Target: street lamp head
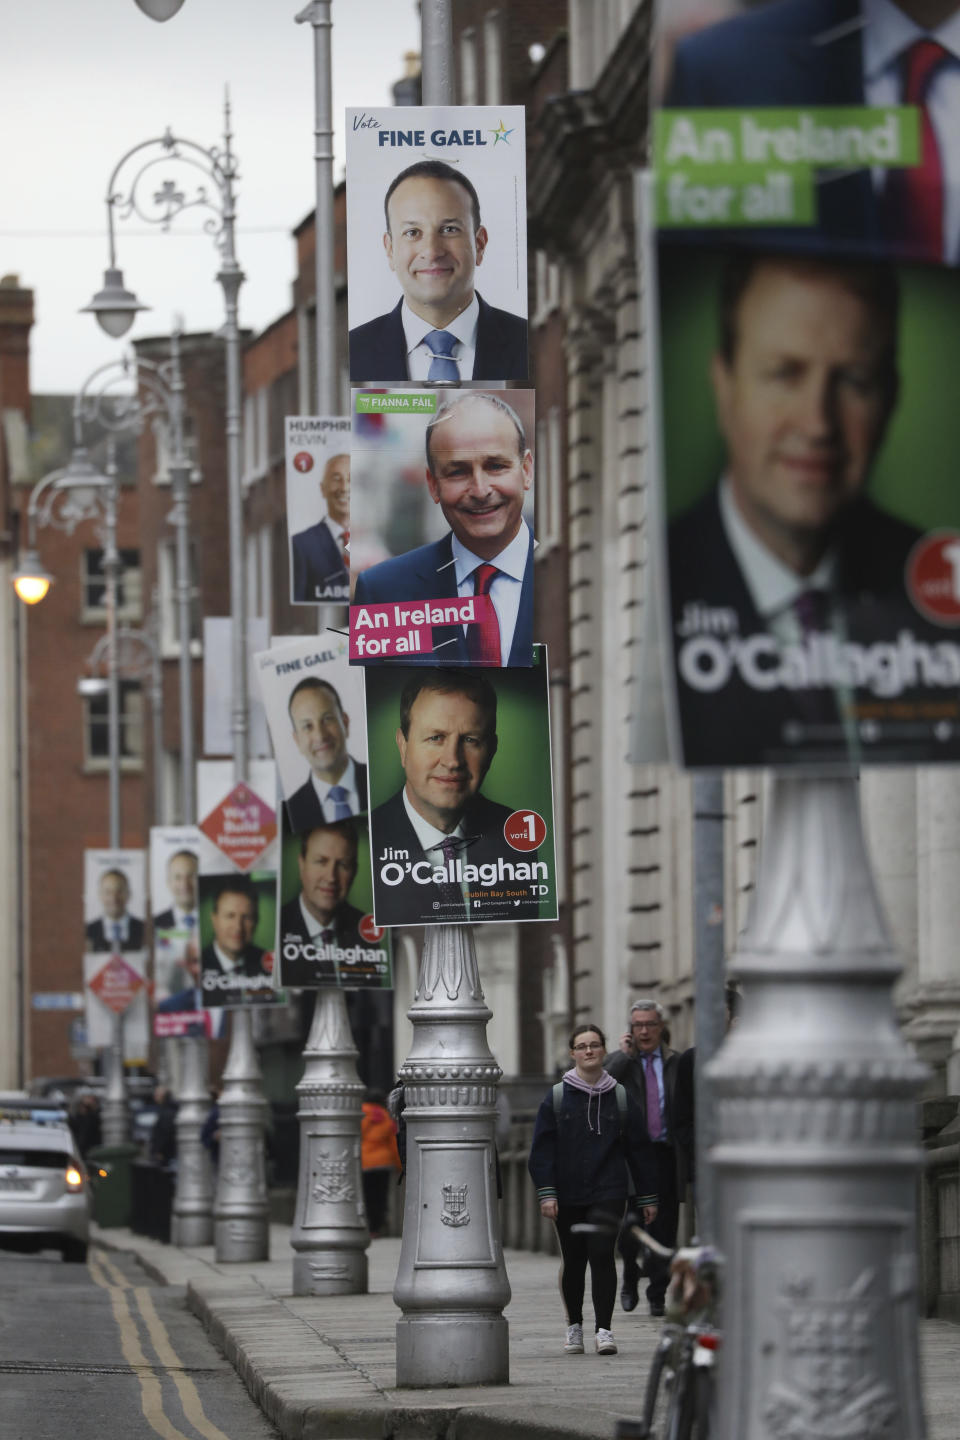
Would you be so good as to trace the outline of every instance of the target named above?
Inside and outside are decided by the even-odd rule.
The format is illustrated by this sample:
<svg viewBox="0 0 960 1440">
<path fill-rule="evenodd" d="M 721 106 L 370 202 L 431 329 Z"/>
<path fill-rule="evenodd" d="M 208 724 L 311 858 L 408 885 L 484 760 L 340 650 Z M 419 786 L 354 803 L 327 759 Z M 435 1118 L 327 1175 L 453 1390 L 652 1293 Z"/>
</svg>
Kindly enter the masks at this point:
<svg viewBox="0 0 960 1440">
<path fill-rule="evenodd" d="M 44 599 L 53 581 L 53 577 L 44 567 L 36 551 L 31 549 L 24 556 L 18 569 L 11 579 L 19 599 L 24 603 L 30 605 L 36 604 Z"/>
<path fill-rule="evenodd" d="M 182 6 L 185 0 L 135 0 L 138 7 L 150 18 L 159 22 L 164 22 L 173 17 Z"/>
<path fill-rule="evenodd" d="M 78 678 L 77 683 L 77 692 L 81 697 L 89 699 L 103 697 L 108 691 L 108 682 L 104 677 L 86 675 Z"/>
<path fill-rule="evenodd" d="M 88 305 L 82 308 L 80 313 L 93 313 L 101 327 L 111 338 L 121 338 L 130 328 L 137 313 L 151 308 L 140 303 L 135 295 L 124 287 L 122 270 L 116 268 L 107 268 L 104 275 L 104 287 L 96 294 Z"/>
</svg>

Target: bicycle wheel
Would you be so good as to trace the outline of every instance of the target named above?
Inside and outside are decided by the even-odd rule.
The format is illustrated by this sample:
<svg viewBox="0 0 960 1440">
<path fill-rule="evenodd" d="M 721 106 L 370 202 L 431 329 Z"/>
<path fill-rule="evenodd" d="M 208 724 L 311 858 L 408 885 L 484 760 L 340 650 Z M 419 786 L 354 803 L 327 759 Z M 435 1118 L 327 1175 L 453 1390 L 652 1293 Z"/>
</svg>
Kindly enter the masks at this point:
<svg viewBox="0 0 960 1440">
<path fill-rule="evenodd" d="M 694 1371 L 691 1353 L 685 1344 L 677 1369 L 670 1406 L 661 1440 L 692 1440 L 695 1411 Z"/>
<path fill-rule="evenodd" d="M 694 1372 L 694 1397 L 695 1423 L 693 1433 L 694 1440 L 709 1440 L 714 1395 L 713 1370 L 709 1367 L 695 1367 Z"/>
<path fill-rule="evenodd" d="M 673 1372 L 667 1361 L 672 1349 L 672 1340 L 664 1335 L 660 1341 L 652 1359 L 645 1390 L 644 1400 L 638 1432 L 643 1439 L 659 1440 L 669 1407 L 673 1378 Z"/>
</svg>

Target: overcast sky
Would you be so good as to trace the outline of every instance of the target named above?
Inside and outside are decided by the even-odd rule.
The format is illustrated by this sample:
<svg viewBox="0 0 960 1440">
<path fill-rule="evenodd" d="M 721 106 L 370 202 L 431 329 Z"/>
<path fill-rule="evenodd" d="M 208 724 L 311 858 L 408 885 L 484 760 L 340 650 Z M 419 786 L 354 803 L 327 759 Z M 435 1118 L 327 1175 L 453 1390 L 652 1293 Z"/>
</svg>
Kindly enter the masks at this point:
<svg viewBox="0 0 960 1440">
<path fill-rule="evenodd" d="M 224 86 L 230 86 L 235 150 L 240 166 L 237 252 L 247 279 L 240 293 L 240 324 L 258 331 L 289 307 L 296 260 L 291 231 L 314 206 L 313 27 L 293 21 L 307 0 L 184 0 L 181 11 L 164 25 L 152 21 L 130 0 L 19 0 L 4 6 L 0 58 L 5 134 L 0 159 L 0 275 L 14 274 L 35 294 L 36 320 L 31 339 L 32 390 L 36 393 L 74 393 L 92 369 L 117 355 L 123 345 L 102 335 L 93 316 L 76 314 L 100 287 L 107 258 L 105 195 L 109 175 L 125 151 L 170 129 L 207 147 L 221 142 Z M 168 233 L 132 218 L 118 228 L 118 257 L 127 285 L 152 311 L 139 317 L 130 337 L 167 333 L 174 313 L 181 312 L 186 330 L 218 329 L 224 319 L 216 248 L 194 215 L 184 215 Z M 390 87 L 404 72 L 403 52 L 420 49 L 415 0 L 332 0 L 337 178 L 343 167 L 342 111 L 346 105 L 391 104 Z"/>
</svg>

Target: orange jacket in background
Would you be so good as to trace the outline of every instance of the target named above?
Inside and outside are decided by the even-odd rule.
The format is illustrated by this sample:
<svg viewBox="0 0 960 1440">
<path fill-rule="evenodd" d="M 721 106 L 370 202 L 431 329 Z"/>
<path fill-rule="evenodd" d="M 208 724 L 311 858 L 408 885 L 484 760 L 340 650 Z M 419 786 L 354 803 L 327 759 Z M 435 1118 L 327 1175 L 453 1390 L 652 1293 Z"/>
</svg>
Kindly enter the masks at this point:
<svg viewBox="0 0 960 1440">
<path fill-rule="evenodd" d="M 363 1170 L 380 1169 L 400 1169 L 400 1160 L 397 1145 L 395 1123 L 386 1109 L 379 1104 L 364 1102 L 362 1106 L 361 1139 L 361 1158 Z"/>
</svg>

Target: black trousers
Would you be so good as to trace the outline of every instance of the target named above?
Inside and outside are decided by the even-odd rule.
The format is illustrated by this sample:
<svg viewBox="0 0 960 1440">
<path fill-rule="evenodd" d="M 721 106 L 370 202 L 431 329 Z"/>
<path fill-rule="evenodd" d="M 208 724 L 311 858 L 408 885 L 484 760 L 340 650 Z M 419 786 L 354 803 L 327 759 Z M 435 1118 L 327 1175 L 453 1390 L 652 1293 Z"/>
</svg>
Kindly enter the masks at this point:
<svg viewBox="0 0 960 1440">
<path fill-rule="evenodd" d="M 645 1227 L 652 1237 L 671 1249 L 676 1247 L 679 1210 L 679 1198 L 677 1181 L 676 1154 L 673 1145 L 654 1143 L 653 1148 L 657 1169 L 658 1213 L 653 1224 Z M 648 1281 L 646 1296 L 648 1302 L 659 1305 L 663 1303 L 669 1276 L 669 1261 L 643 1250 L 641 1257 L 644 1261 Z M 636 1261 L 624 1258 L 624 1287 L 639 1280 L 639 1271 Z M 629 1209 L 639 1211 L 636 1198 L 632 1196 L 628 1202 Z"/>
<path fill-rule="evenodd" d="M 591 1290 L 596 1329 L 610 1329 L 617 1288 L 614 1234 L 571 1234 L 571 1226 L 587 1219 L 592 1207 L 560 1205 L 556 1222 L 563 1263 L 560 1284 L 569 1324 L 582 1324 L 586 1269 L 589 1263 L 591 1275 Z"/>
<path fill-rule="evenodd" d="M 385 1229 L 390 1181 L 396 1176 L 396 1171 L 388 1168 L 380 1168 L 362 1171 L 362 1182 L 369 1229 L 373 1234 L 382 1234 Z"/>
</svg>

